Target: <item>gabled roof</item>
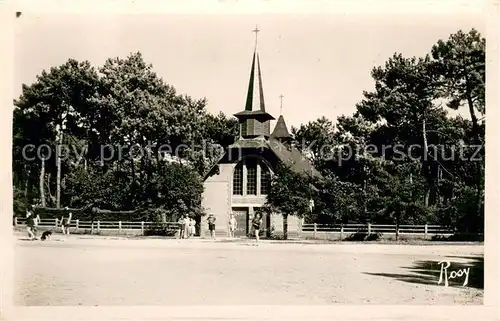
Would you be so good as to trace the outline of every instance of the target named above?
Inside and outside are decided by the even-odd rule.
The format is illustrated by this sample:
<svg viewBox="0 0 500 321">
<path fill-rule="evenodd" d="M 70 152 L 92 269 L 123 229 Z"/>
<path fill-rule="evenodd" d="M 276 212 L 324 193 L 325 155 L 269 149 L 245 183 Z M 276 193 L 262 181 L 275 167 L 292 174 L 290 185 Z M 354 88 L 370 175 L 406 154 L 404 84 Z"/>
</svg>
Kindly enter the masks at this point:
<svg viewBox="0 0 500 321">
<path fill-rule="evenodd" d="M 278 119 L 274 129 L 271 135 L 271 137 L 278 138 L 291 138 L 291 136 L 289 132 L 288 131 L 283 115 L 280 115 Z"/>
<path fill-rule="evenodd" d="M 319 178 L 323 176 L 314 168 L 314 167 L 310 160 L 305 157 L 296 147 L 292 146 L 288 146 L 282 143 L 277 139 L 271 137 L 268 142 L 270 148 L 283 163 L 290 166 L 291 170 L 297 173 L 308 175 Z"/>
<path fill-rule="evenodd" d="M 224 157 L 231 149 L 268 149 L 272 151 L 281 162 L 290 167 L 291 170 L 298 173 L 319 178 L 323 176 L 315 169 L 310 160 L 305 157 L 296 147 L 286 145 L 277 139 L 272 137 L 268 140 L 262 138 L 246 139 L 241 139 L 229 146 L 224 154 L 220 158 L 216 164 L 205 173 L 204 180 L 212 170 Z"/>
</svg>

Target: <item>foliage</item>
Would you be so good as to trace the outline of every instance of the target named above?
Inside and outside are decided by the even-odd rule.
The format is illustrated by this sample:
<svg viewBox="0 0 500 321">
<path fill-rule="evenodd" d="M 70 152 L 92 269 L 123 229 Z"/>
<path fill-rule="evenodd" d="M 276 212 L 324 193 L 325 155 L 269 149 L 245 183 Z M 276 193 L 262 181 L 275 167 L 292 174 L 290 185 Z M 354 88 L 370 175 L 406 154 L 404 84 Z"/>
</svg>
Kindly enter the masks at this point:
<svg viewBox="0 0 500 321">
<path fill-rule="evenodd" d="M 205 110 L 206 100 L 177 94 L 174 87 L 165 83 L 144 60 L 140 53 L 133 53 L 125 58 L 110 58 L 101 67 L 93 68 L 88 61 L 81 62 L 71 59 L 64 64 L 41 73 L 32 85 L 23 85 L 22 95 L 14 102 L 13 161 L 14 184 L 17 190 L 24 190 L 16 194 L 16 213 L 25 202 L 32 203 L 43 197 L 49 206 L 54 206 L 57 172 L 55 148 L 61 143 L 69 148 L 61 157 L 61 205 L 76 208 L 92 205 L 101 209 L 118 211 L 138 209 L 135 219 L 150 215 L 143 209 L 154 208 L 162 211 L 169 219 L 184 212 L 201 214 L 201 175 L 221 156 L 222 148 L 232 143 L 236 134 L 236 120 L 227 118 L 224 114 L 212 115 Z M 44 162 L 35 154 L 42 143 L 50 147 L 50 156 L 45 149 Z M 25 149 L 30 143 L 35 148 Z"/>
<path fill-rule="evenodd" d="M 277 165 L 264 209 L 284 216 L 285 233 L 288 215 L 295 215 L 318 223 L 363 222 L 400 224 L 425 223 L 445 224 L 467 233 L 484 231 L 484 189 L 485 39 L 474 29 L 469 32 L 458 31 L 445 40 L 438 40 L 424 57 L 406 57 L 396 52 L 381 66 L 375 66 L 371 71 L 375 89 L 365 92 L 353 115 L 342 115 L 334 121 L 324 117 L 292 129 L 293 145 L 309 158 L 321 175 L 312 177 L 293 172 L 284 164 Z M 31 85 L 23 85 L 22 95 L 14 101 L 13 156 L 14 213 L 22 216 L 27 205 L 39 202 L 56 205 L 57 171 L 55 148 L 61 142 L 69 147 L 61 161 L 61 206 L 81 207 L 92 206 L 115 211 L 141 209 L 133 214 L 135 219 L 174 220 L 181 214 L 201 215 L 202 176 L 218 161 L 226 147 L 233 143 L 238 134 L 237 121 L 222 114 L 212 115 L 206 111 L 206 98 L 197 99 L 179 93 L 156 74 L 139 52 L 124 58 L 110 58 L 100 67 L 71 59 L 62 65 L 41 73 Z M 449 116 L 448 110 L 464 107 L 470 119 Z M 36 156 L 36 150 L 45 143 L 52 152 L 43 151 L 44 161 Z M 132 152 L 137 144 L 143 153 Z M 311 212 L 310 199 L 316 204 Z"/>
</svg>

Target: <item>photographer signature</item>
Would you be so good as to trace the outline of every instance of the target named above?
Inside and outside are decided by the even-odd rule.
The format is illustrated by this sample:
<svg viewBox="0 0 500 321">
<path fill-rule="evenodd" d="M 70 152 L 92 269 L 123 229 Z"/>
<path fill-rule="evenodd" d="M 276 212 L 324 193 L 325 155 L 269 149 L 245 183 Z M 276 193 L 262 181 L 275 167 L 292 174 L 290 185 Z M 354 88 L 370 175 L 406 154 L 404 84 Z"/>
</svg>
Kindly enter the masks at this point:
<svg viewBox="0 0 500 321">
<path fill-rule="evenodd" d="M 452 279 L 460 278 L 464 276 L 465 275 L 464 281 L 462 286 L 465 287 L 468 283 L 470 268 L 466 268 L 455 270 L 449 271 L 448 269 L 451 265 L 452 264 L 448 261 L 441 261 L 438 263 L 441 267 L 439 280 L 437 284 L 441 284 L 444 280 L 444 284 L 446 288 L 449 284 L 448 281 Z"/>
</svg>

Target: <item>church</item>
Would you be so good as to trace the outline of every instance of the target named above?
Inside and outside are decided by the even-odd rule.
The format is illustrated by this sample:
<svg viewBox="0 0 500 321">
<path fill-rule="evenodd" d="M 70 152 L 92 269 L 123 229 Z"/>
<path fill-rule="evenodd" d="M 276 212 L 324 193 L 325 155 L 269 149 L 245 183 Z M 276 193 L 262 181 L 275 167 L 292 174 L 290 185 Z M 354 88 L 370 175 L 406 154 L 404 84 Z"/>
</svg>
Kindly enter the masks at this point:
<svg viewBox="0 0 500 321">
<path fill-rule="evenodd" d="M 291 145 L 291 136 L 286 125 L 283 115 L 280 115 L 272 132 L 270 121 L 276 119 L 266 110 L 259 56 L 256 44 L 252 60 L 245 109 L 234 114 L 239 124 L 239 135 L 234 144 L 228 147 L 218 162 L 204 177 L 204 191 L 202 199 L 202 206 L 207 214 L 213 214 L 216 218 L 216 236 L 229 236 L 228 223 L 230 215 L 234 214 L 238 224 L 235 236 L 246 236 L 252 233 L 251 222 L 257 210 L 265 204 L 275 166 L 280 162 L 289 165 L 293 171 L 316 175 L 318 174 L 308 159 L 303 156 L 300 151 Z M 274 235 L 283 235 L 283 216 L 278 214 L 263 215 L 263 237 Z M 291 238 L 300 231 L 300 219 L 294 216 L 288 216 L 288 234 Z M 201 227 L 205 230 L 206 222 L 202 222 Z M 255 29 L 256 37 L 259 30 Z"/>
</svg>

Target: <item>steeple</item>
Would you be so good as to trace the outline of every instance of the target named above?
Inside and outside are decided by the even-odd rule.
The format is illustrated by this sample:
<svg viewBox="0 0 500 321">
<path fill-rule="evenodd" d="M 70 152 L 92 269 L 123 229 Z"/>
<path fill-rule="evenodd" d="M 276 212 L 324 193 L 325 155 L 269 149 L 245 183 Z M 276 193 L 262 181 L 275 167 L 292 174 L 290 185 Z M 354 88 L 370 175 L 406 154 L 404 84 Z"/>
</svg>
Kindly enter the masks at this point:
<svg viewBox="0 0 500 321">
<path fill-rule="evenodd" d="M 283 115 L 280 115 L 278 119 L 274 129 L 271 135 L 274 138 L 286 140 L 291 138 L 291 136 L 287 128 Z"/>
<path fill-rule="evenodd" d="M 262 136 L 266 138 L 270 137 L 270 123 L 269 121 L 275 118 L 265 111 L 265 105 L 259 56 L 257 52 L 257 33 L 260 31 L 257 27 L 252 31 L 256 33 L 255 47 L 252 60 L 250 76 L 246 101 L 244 112 L 243 111 L 233 115 L 238 118 L 240 125 L 240 136 L 243 138 L 252 138 Z"/>
<path fill-rule="evenodd" d="M 283 102 L 283 95 L 280 95 L 280 115 L 273 131 L 271 135 L 271 137 L 275 138 L 283 142 L 287 142 L 291 139 L 291 135 L 288 131 L 284 118 L 282 114 Z"/>
</svg>

